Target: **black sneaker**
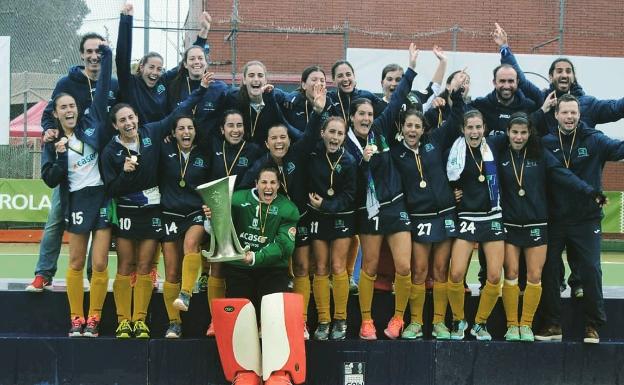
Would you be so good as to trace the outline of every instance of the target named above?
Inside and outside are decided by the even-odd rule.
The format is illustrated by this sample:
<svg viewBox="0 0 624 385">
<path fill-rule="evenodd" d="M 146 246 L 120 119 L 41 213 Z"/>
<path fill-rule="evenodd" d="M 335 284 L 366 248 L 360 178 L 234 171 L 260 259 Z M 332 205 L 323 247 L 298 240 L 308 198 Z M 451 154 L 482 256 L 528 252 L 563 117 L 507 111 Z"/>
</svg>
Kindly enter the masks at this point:
<svg viewBox="0 0 624 385">
<path fill-rule="evenodd" d="M 554 325 L 550 325 L 552 326 L 545 327 L 539 330 L 534 336 L 535 340 L 542 341 L 562 341 L 562 331 L 560 326 Z"/>
<path fill-rule="evenodd" d="M 592 326 L 587 326 L 585 329 L 585 333 L 583 341 L 584 343 L 588 343 L 597 344 L 600 342 L 599 335 L 596 329 Z"/>
<path fill-rule="evenodd" d="M 330 323 L 319 323 L 314 333 L 314 339 L 317 340 L 328 340 L 330 332 Z"/>
<path fill-rule="evenodd" d="M 330 339 L 335 340 L 343 340 L 346 338 L 347 324 L 346 320 L 335 320 L 332 326 L 331 334 L 330 335 Z"/>
</svg>

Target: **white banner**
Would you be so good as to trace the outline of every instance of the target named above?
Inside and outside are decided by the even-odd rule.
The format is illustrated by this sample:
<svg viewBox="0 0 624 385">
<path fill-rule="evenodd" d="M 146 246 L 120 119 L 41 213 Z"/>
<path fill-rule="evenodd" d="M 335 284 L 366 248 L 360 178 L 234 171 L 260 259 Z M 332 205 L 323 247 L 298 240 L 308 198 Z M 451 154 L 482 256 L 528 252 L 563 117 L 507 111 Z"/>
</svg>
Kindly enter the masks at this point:
<svg viewBox="0 0 624 385">
<path fill-rule="evenodd" d="M 10 106 L 10 36 L 0 36 L 0 145 L 8 145 L 9 143 Z"/>
</svg>

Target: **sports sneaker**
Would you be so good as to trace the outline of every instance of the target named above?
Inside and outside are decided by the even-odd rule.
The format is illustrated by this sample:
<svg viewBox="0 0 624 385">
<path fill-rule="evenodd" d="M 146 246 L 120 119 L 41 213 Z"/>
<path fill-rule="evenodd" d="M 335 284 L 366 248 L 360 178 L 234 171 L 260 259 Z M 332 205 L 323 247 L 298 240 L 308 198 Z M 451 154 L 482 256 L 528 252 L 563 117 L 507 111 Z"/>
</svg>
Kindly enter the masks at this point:
<svg viewBox="0 0 624 385">
<path fill-rule="evenodd" d="M 453 340 L 462 340 L 464 339 L 465 331 L 468 327 L 468 323 L 464 320 L 460 320 L 458 321 L 453 321 L 453 325 L 452 330 L 450 333 L 450 339 Z"/>
<path fill-rule="evenodd" d="M 506 341 L 514 342 L 515 341 L 520 341 L 521 337 L 519 327 L 514 325 L 508 327 L 507 331 L 504 337 Z"/>
<path fill-rule="evenodd" d="M 85 325 L 85 321 L 83 317 L 75 316 L 77 317 L 72 318 L 71 321 L 71 327 L 68 334 L 69 337 L 79 337 L 83 336 L 83 329 Z"/>
<path fill-rule="evenodd" d="M 396 317 L 392 317 L 388 324 L 387 328 L 384 330 L 384 334 L 389 338 L 392 339 L 396 339 L 400 336 L 404 326 L 404 322 L 402 318 Z"/>
<path fill-rule="evenodd" d="M 355 281 L 354 277 L 352 275 L 349 280 L 349 294 L 354 295 L 358 295 L 359 293 L 359 289 L 358 285 Z"/>
<path fill-rule="evenodd" d="M 167 330 L 165 334 L 165 338 L 169 338 L 174 339 L 180 338 L 182 335 L 182 326 L 180 322 L 170 322 Z"/>
<path fill-rule="evenodd" d="M 360 330 L 359 335 L 360 338 L 366 340 L 377 340 L 376 331 L 373 320 L 372 319 L 370 320 L 363 320 L 361 326 Z"/>
<path fill-rule="evenodd" d="M 314 333 L 314 339 L 317 340 L 328 340 L 330 331 L 330 324 L 329 322 L 327 323 L 319 323 Z"/>
<path fill-rule="evenodd" d="M 181 291 L 178 296 L 178 298 L 174 300 L 173 305 L 174 308 L 181 311 L 188 311 L 191 295 L 183 291 Z"/>
<path fill-rule="evenodd" d="M 292 382 L 288 373 L 284 371 L 276 371 L 272 373 L 271 374 L 268 379 L 263 383 L 266 385 L 292 385 Z"/>
<path fill-rule="evenodd" d="M 304 320 L 304 340 L 309 340 L 310 338 L 309 328 L 308 327 L 306 322 Z"/>
<path fill-rule="evenodd" d="M 599 335 L 596 329 L 592 326 L 586 326 L 585 331 L 583 342 L 586 343 L 598 344 L 600 342 Z"/>
<path fill-rule="evenodd" d="M 255 372 L 251 371 L 244 371 L 236 373 L 232 385 L 262 385 L 261 377 L 256 374 Z"/>
<path fill-rule="evenodd" d="M 152 281 L 153 289 L 157 290 L 158 288 L 158 282 L 159 276 L 157 268 L 157 265 L 153 265 L 152 268 L 152 270 L 150 272 L 150 276 Z"/>
<path fill-rule="evenodd" d="M 560 326 L 552 325 L 551 326 L 545 327 L 541 329 L 534 335 L 534 339 L 540 341 L 562 341 L 562 331 Z"/>
<path fill-rule="evenodd" d="M 86 337 L 90 337 L 94 338 L 99 336 L 99 326 L 100 320 L 98 316 L 93 315 L 88 317 L 85 328 L 84 329 L 83 336 Z"/>
<path fill-rule="evenodd" d="M 451 334 L 444 322 L 440 322 L 433 325 L 432 336 L 439 340 L 447 340 L 451 338 Z"/>
<path fill-rule="evenodd" d="M 209 337 L 215 337 L 215 332 L 213 322 L 211 322 L 206 332 L 206 336 Z"/>
<path fill-rule="evenodd" d="M 404 330 L 400 337 L 403 339 L 414 339 L 421 338 L 423 335 L 422 329 L 422 325 L 416 322 L 411 322 Z"/>
<path fill-rule="evenodd" d="M 144 321 L 142 320 L 137 320 L 134 324 L 134 330 L 133 330 L 135 338 L 150 338 L 150 331 L 148 327 Z"/>
<path fill-rule="evenodd" d="M 129 321 L 130 320 L 124 319 L 119 324 L 115 332 L 116 338 L 131 338 L 133 335 L 133 330 L 132 326 Z"/>
<path fill-rule="evenodd" d="M 335 320 L 333 323 L 331 332 L 330 337 L 330 339 L 335 340 L 343 340 L 346 338 L 347 324 L 346 320 Z"/>
<path fill-rule="evenodd" d="M 52 290 L 52 280 L 47 280 L 44 276 L 40 275 L 36 275 L 32 283 L 25 288 L 25 291 L 30 292 L 41 292 L 45 289 L 46 290 Z"/>
<path fill-rule="evenodd" d="M 480 323 L 475 323 L 472 328 L 470 332 L 470 334 L 474 336 L 478 341 L 490 341 L 492 338 L 490 334 L 487 330 L 486 324 L 484 323 L 478 324 Z"/>
<path fill-rule="evenodd" d="M 198 279 L 195 285 L 196 292 L 201 293 L 207 292 L 208 288 L 208 274 L 204 273 L 202 273 Z"/>
<path fill-rule="evenodd" d="M 533 342 L 535 339 L 532 329 L 529 326 L 525 325 L 521 325 L 519 329 L 520 335 L 520 341 L 525 342 Z"/>
</svg>

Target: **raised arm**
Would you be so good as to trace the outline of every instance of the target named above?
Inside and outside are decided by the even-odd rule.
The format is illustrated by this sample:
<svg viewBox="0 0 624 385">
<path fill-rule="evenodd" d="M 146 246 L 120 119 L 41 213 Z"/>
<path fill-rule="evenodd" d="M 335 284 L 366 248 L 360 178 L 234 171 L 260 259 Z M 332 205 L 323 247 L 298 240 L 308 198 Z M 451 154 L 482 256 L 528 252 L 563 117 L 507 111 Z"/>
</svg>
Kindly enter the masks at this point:
<svg viewBox="0 0 624 385">
<path fill-rule="evenodd" d="M 107 44 L 101 44 L 99 48 L 101 55 L 101 68 L 99 74 L 93 101 L 92 101 L 89 114 L 82 117 L 87 124 L 84 128 L 90 129 L 95 129 L 94 134 L 97 135 L 97 140 L 99 149 L 103 148 L 113 135 L 113 131 L 109 128 L 108 121 L 108 97 L 111 89 L 112 67 L 112 52 L 110 48 Z"/>
<path fill-rule="evenodd" d="M 412 87 L 413 80 L 416 76 L 415 67 L 419 51 L 413 43 L 411 43 L 409 49 L 409 63 L 408 68 L 392 95 L 389 103 L 380 116 L 379 116 L 374 120 L 373 125 L 379 128 L 385 137 L 389 138 L 393 136 L 394 124 L 397 119 L 400 110 Z"/>
<path fill-rule="evenodd" d="M 495 29 L 493 33 L 494 42 L 498 45 L 501 56 L 500 60 L 501 64 L 507 64 L 512 66 L 516 70 L 518 78 L 518 83 L 520 88 L 525 95 L 527 97 L 535 102 L 538 107 L 544 103 L 544 96 L 541 90 L 526 78 L 510 48 L 506 32 L 502 29 L 498 23 L 495 23 Z"/>
<path fill-rule="evenodd" d="M 130 87 L 131 69 L 132 36 L 133 18 L 133 5 L 128 3 L 127 3 L 122 6 L 120 17 L 118 33 L 117 46 L 115 60 L 117 68 L 117 75 L 120 86 L 120 93 L 123 101 L 126 102 L 129 100 L 127 95 L 128 87 Z"/>
<path fill-rule="evenodd" d="M 613 100 L 599 100 L 590 96 L 585 96 L 584 102 L 588 104 L 583 109 L 583 113 L 591 116 L 595 124 L 603 124 L 617 121 L 624 118 L 624 98 Z"/>
<path fill-rule="evenodd" d="M 320 131 L 323 121 L 322 114 L 325 106 L 327 95 L 327 90 L 324 84 L 315 84 L 313 90 L 314 94 L 313 111 L 310 116 L 302 137 L 298 141 L 293 144 L 290 151 L 294 151 L 298 156 L 298 158 L 307 157 L 313 150 L 320 137 Z"/>
<path fill-rule="evenodd" d="M 431 82 L 436 84 L 441 85 L 447 68 L 447 64 L 448 60 L 446 55 L 442 48 L 435 44 L 432 49 L 433 53 L 437 57 L 438 61 L 438 65 L 434 74 L 431 80 Z"/>
<path fill-rule="evenodd" d="M 450 148 L 454 142 L 461 134 L 461 127 L 463 120 L 463 116 L 465 107 L 465 103 L 463 97 L 463 82 L 466 77 L 465 72 L 454 78 L 451 84 L 451 93 L 450 97 L 453 102 L 450 117 L 440 126 L 432 131 L 432 139 L 440 145 L 444 149 Z"/>
</svg>

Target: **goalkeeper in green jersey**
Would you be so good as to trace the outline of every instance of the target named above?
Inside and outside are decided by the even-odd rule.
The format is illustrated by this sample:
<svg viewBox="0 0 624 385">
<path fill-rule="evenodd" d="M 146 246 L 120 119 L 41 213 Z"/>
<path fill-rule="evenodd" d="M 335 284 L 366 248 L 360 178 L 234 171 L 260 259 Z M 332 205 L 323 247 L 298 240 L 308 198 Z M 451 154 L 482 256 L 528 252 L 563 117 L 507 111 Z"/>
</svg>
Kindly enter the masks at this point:
<svg viewBox="0 0 624 385">
<path fill-rule="evenodd" d="M 236 191 L 232 198 L 232 219 L 241 244 L 251 246 L 243 260 L 224 263 L 224 273 L 226 284 L 226 297 L 235 298 L 248 298 L 259 309 L 259 300 L 266 294 L 288 291 L 288 262 L 295 246 L 296 225 L 299 219 L 299 210 L 286 196 L 277 194 L 279 187 L 278 170 L 272 167 L 265 167 L 260 170 L 254 189 Z M 210 209 L 204 205 L 204 212 L 208 218 L 211 214 Z"/>
</svg>

